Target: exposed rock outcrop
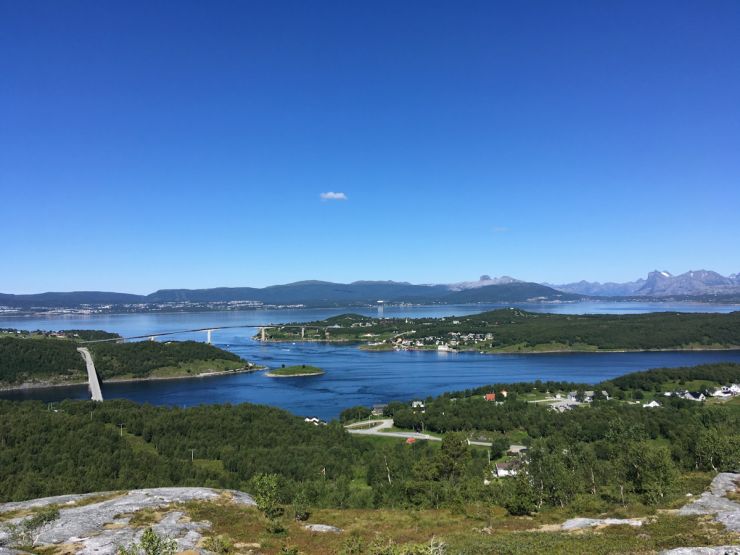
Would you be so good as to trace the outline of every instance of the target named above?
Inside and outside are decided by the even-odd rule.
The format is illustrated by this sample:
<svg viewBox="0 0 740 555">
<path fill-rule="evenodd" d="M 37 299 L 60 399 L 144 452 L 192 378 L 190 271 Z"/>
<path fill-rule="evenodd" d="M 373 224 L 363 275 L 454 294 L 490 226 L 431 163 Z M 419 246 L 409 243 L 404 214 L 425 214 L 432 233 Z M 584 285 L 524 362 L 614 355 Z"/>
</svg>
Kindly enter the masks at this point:
<svg viewBox="0 0 740 555">
<path fill-rule="evenodd" d="M 116 553 L 120 546 L 126 546 L 139 541 L 145 527 L 129 525 L 134 513 L 146 509 L 165 510 L 158 522 L 152 524 L 152 528 L 157 534 L 171 538 L 177 542 L 179 551 L 197 550 L 204 531 L 210 528 L 210 523 L 190 521 L 181 511 L 167 508 L 178 503 L 197 500 L 214 501 L 218 500 L 244 505 L 255 505 L 252 497 L 242 492 L 230 490 L 221 491 L 208 488 L 153 488 L 126 492 L 95 502 L 90 500 L 107 494 L 68 495 L 0 505 L 0 514 L 15 511 L 26 511 L 53 505 L 59 506 L 59 517 L 33 531 L 35 545 L 68 545 L 71 551 L 86 555 L 107 555 Z M 10 526 L 21 525 L 29 517 L 20 516 L 9 520 L 0 527 L 0 545 L 11 541 Z M 0 548 L 0 555 L 15 555 L 16 551 L 6 546 Z"/>
</svg>

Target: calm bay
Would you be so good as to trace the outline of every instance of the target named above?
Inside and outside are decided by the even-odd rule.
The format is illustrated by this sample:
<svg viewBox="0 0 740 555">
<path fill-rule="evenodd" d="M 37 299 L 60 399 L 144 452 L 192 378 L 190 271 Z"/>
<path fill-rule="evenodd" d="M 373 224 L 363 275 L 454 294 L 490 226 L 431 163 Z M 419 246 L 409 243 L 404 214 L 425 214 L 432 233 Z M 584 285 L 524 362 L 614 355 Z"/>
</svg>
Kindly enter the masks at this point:
<svg viewBox="0 0 740 555">
<path fill-rule="evenodd" d="M 327 419 L 336 417 L 342 409 L 352 406 L 421 398 L 496 382 L 561 380 L 593 383 L 629 372 L 659 367 L 673 367 L 725 361 L 740 362 L 740 351 L 645 352 L 641 353 L 588 353 L 484 355 L 473 353 L 401 352 L 367 352 L 350 345 L 311 343 L 286 343 L 264 344 L 253 340 L 254 327 L 235 328 L 213 331 L 213 343 L 260 365 L 271 367 L 306 363 L 326 369 L 326 375 L 278 380 L 266 377 L 263 372 L 200 378 L 103 384 L 104 398 L 124 398 L 154 404 L 189 406 L 206 403 L 262 403 L 284 408 L 296 414 Z M 291 309 L 193 313 L 0 317 L 0 328 L 39 329 L 102 329 L 130 336 L 200 328 L 318 320 L 350 311 L 371 315 L 378 314 L 374 309 L 346 309 Z M 567 304 L 518 304 L 524 309 L 543 312 L 572 313 L 631 313 L 661 311 L 701 312 L 729 312 L 740 307 L 728 305 L 670 303 L 571 303 Z M 499 307 L 503 305 L 387 306 L 385 316 L 416 317 L 464 315 Z M 90 397 L 85 385 L 1 392 L 0 399 L 37 399 L 51 402 L 67 398 L 83 399 Z M 178 334 L 171 339 L 205 340 L 205 332 Z"/>
</svg>

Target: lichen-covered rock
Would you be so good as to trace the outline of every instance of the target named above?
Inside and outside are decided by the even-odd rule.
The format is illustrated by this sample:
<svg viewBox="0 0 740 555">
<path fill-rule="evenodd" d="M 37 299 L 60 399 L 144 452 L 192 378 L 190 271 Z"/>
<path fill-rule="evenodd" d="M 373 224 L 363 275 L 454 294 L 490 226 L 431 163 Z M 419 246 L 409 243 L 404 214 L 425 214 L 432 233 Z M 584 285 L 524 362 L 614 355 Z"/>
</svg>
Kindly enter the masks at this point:
<svg viewBox="0 0 740 555">
<path fill-rule="evenodd" d="M 313 532 L 326 533 L 338 533 L 342 532 L 342 529 L 333 526 L 321 524 L 308 524 L 303 526 L 305 529 Z"/>
<path fill-rule="evenodd" d="M 727 494 L 736 490 L 740 481 L 740 474 L 734 473 L 720 473 L 713 480 L 708 491 L 703 493 L 695 500 L 681 508 L 678 514 L 685 515 L 715 515 L 715 520 L 723 524 L 731 531 L 740 532 L 740 504 L 727 498 Z"/>
<path fill-rule="evenodd" d="M 574 518 L 568 520 L 560 526 L 562 530 L 575 530 L 593 527 L 621 525 L 627 525 L 635 527 L 642 526 L 643 522 L 641 519 L 629 519 L 607 518 L 602 519 L 584 518 Z"/>
<path fill-rule="evenodd" d="M 154 488 L 130 491 L 101 501 L 79 506 L 60 507 L 59 517 L 35 531 L 36 545 L 60 545 L 71 546 L 75 552 L 85 555 L 106 555 L 116 553 L 120 546 L 127 546 L 140 540 L 145 529 L 130 525 L 131 515 L 145 509 L 162 509 L 178 503 L 196 500 L 217 500 L 244 505 L 255 505 L 253 499 L 246 493 L 235 491 L 221 491 L 208 488 Z M 196 550 L 203 532 L 210 527 L 210 523 L 189 521 L 182 512 L 173 509 L 163 513 L 160 520 L 150 526 L 158 535 L 174 539 L 177 543 L 179 551 Z M 73 504 L 99 494 L 52 497 L 25 502 L 0 505 L 0 513 L 18 510 L 27 510 L 52 505 Z M 26 517 L 9 519 L 6 524 L 21 524 Z M 11 550 L 0 555 L 15 555 Z"/>
</svg>

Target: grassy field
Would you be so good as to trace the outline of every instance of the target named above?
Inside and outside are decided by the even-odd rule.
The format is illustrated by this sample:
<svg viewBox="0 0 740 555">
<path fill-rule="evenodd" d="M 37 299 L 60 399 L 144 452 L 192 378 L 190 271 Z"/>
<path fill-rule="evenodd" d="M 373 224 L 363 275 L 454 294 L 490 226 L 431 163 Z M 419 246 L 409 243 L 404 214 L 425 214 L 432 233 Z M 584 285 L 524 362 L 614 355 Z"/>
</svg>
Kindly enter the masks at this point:
<svg viewBox="0 0 740 555">
<path fill-rule="evenodd" d="M 307 365 L 296 365 L 294 366 L 289 366 L 269 370 L 266 375 L 272 377 L 294 377 L 318 375 L 325 374 L 324 370 L 318 367 Z"/>
<path fill-rule="evenodd" d="M 557 530 L 563 521 L 576 515 L 568 510 L 554 510 L 532 517 L 508 517 L 503 510 L 482 505 L 461 507 L 457 510 L 403 510 L 399 509 L 353 510 L 321 509 L 312 511 L 308 522 L 332 525 L 342 529 L 340 534 L 320 534 L 305 530 L 302 523 L 294 520 L 288 506 L 281 522 L 285 530 L 280 533 L 269 533 L 266 528 L 267 520 L 254 508 L 241 507 L 221 501 L 188 503 L 181 507 L 192 519 L 209 521 L 214 525 L 210 533 L 232 542 L 236 552 L 250 548 L 266 554 L 284 553 L 283 549 L 293 548 L 303 554 L 352 554 L 391 553 L 392 546 L 398 548 L 392 553 L 422 553 L 411 550 L 412 546 L 428 545 L 433 540 L 446 543 L 448 553 L 485 554 L 565 553 L 594 554 L 621 553 L 649 553 L 677 547 L 732 544 L 740 541 L 740 535 L 731 533 L 706 517 L 681 517 L 670 510 L 646 511 L 644 507 L 627 507 L 623 512 L 633 516 L 643 516 L 645 520 L 643 527 L 615 526 L 583 531 L 564 532 Z"/>
</svg>

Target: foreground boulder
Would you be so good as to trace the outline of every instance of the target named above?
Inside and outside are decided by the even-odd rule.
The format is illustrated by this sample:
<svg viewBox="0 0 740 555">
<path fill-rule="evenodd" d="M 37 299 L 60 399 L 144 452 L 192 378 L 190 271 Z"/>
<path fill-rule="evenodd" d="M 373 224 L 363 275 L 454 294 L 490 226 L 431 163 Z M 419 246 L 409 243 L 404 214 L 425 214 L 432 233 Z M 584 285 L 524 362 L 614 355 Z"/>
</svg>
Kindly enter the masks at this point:
<svg viewBox="0 0 740 555">
<path fill-rule="evenodd" d="M 13 549 L 14 535 L 28 523 L 34 514 L 46 507 L 58 506 L 59 514 L 29 532 L 26 539 L 32 541 L 33 546 L 65 546 L 65 551 L 91 555 L 104 555 L 115 554 L 119 548 L 140 541 L 145 528 L 130 525 L 130 521 L 136 512 L 148 509 L 161 511 L 159 520 L 150 526 L 158 535 L 172 539 L 177 543 L 178 551 L 192 550 L 201 551 L 199 544 L 204 532 L 210 528 L 210 523 L 190 521 L 182 512 L 170 507 L 175 504 L 192 501 L 219 501 L 244 505 L 255 505 L 253 498 L 242 492 L 231 490 L 217 490 L 209 488 L 152 488 L 119 493 L 68 495 L 0 505 L 0 514 L 12 512 L 33 512 L 6 520 L 0 527 L 0 555 L 12 555 L 18 552 Z"/>
</svg>

